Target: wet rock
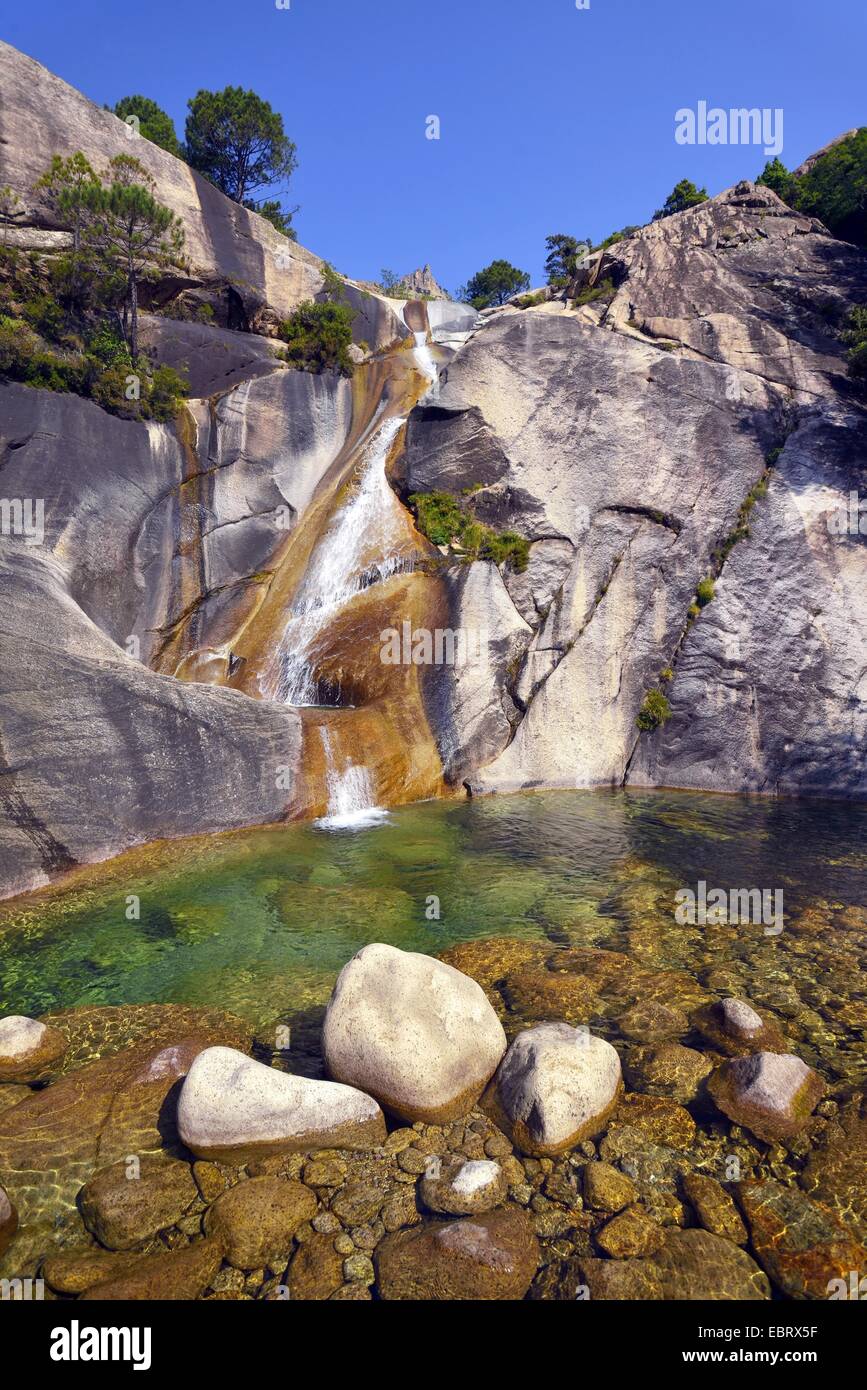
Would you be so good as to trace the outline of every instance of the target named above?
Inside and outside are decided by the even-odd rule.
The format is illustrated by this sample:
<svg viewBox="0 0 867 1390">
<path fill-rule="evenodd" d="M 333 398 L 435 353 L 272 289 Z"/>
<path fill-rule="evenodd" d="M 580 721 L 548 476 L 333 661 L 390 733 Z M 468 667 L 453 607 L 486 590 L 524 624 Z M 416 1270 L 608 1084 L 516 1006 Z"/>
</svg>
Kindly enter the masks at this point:
<svg viewBox="0 0 867 1390">
<path fill-rule="evenodd" d="M 139 1008 L 84 1011 L 89 1014 L 117 1018 L 126 1046 L 63 1076 L 45 1088 L 32 1093 L 0 1117 L 0 1175 L 22 1218 L 16 1249 L 16 1271 L 35 1272 L 36 1264 L 55 1246 L 84 1234 L 76 1202 L 79 1191 L 95 1171 L 127 1156 L 180 1152 L 175 1124 L 178 1081 L 192 1055 L 214 1042 L 242 1036 L 246 1027 L 228 1014 L 182 1006 L 146 1006 Z M 124 1021 L 131 1016 L 137 1020 L 138 1038 L 130 1043 Z M 52 1173 L 52 1206 L 45 1202 L 45 1173 Z M 200 1027 L 195 1037 L 175 1029 Z M 64 1031 L 62 1017 L 56 1016 L 58 1030 Z"/>
<path fill-rule="evenodd" d="M 146 1257 L 139 1253 L 98 1251 L 84 1251 L 74 1253 L 53 1255 L 45 1261 L 41 1273 L 49 1287 L 59 1294 L 77 1295 L 96 1285 L 130 1273 Z"/>
<path fill-rule="evenodd" d="M 425 1205 L 434 1212 L 452 1215 L 468 1215 L 486 1212 L 499 1204 L 506 1197 L 507 1179 L 500 1164 L 490 1159 L 466 1160 L 457 1157 L 443 1161 L 437 1158 L 431 1159 L 420 1183 L 420 1195 Z"/>
<path fill-rule="evenodd" d="M 474 980 L 434 958 L 376 943 L 365 947 L 342 969 L 326 1011 L 322 1042 L 328 1069 L 337 1080 L 362 1088 L 403 1119 L 438 1123 L 459 1117 L 472 1108 L 506 1050 L 505 1032 L 480 986 Z"/>
<path fill-rule="evenodd" d="M 393 1232 L 405 1226 L 415 1225 L 421 1222 L 421 1214 L 417 1208 L 415 1190 L 411 1188 L 406 1188 L 388 1199 L 381 1208 L 380 1215 L 386 1232 Z"/>
<path fill-rule="evenodd" d="M 615 1213 L 632 1204 L 638 1195 L 634 1184 L 629 1177 L 606 1162 L 590 1161 L 583 1169 L 583 1187 L 585 1204 L 596 1210 Z"/>
<path fill-rule="evenodd" d="M 18 1228 L 18 1214 L 16 1209 L 4 1188 L 0 1186 L 0 1256 L 10 1246 Z"/>
<path fill-rule="evenodd" d="M 712 1062 L 697 1051 L 674 1042 L 667 1042 L 658 1045 L 637 1047 L 630 1050 L 625 1067 L 626 1078 L 630 1087 L 646 1094 L 664 1097 L 686 1104 L 696 1100 L 705 1079 L 712 1070 Z"/>
<path fill-rule="evenodd" d="M 501 1064 L 485 1102 L 490 1105 L 499 1124 L 510 1133 L 515 1146 L 530 1155 L 556 1155 L 601 1132 L 617 1102 L 621 1087 L 620 1060 L 614 1048 L 602 1039 L 563 1023 L 548 1023 L 524 1031 L 515 1038 Z"/>
<path fill-rule="evenodd" d="M 505 978 L 503 988 L 510 1007 L 520 1018 L 531 1022 L 559 1019 L 572 1024 L 585 1023 L 595 1010 L 597 999 L 597 987 L 592 981 L 580 975 L 564 971 L 553 971 L 539 967 L 526 966 L 510 972 Z"/>
<path fill-rule="evenodd" d="M 701 1224 L 707 1231 L 730 1240 L 739 1245 L 746 1245 L 748 1236 L 734 1200 L 716 1180 L 708 1176 L 693 1172 L 684 1175 L 682 1184 L 685 1197 L 693 1208 Z"/>
<path fill-rule="evenodd" d="M 131 1163 L 122 1160 L 97 1172 L 80 1191 L 79 1205 L 85 1225 L 103 1246 L 115 1251 L 128 1251 L 148 1237 L 178 1222 L 200 1195 L 189 1164 L 152 1158 Z"/>
<path fill-rule="evenodd" d="M 689 1149 L 696 1137 L 696 1122 L 686 1109 L 674 1101 L 664 1097 L 645 1095 L 639 1092 L 629 1092 L 622 1095 L 609 1127 L 609 1134 L 613 1134 L 618 1126 L 625 1125 L 656 1143 L 677 1149 Z"/>
<path fill-rule="evenodd" d="M 857 1104 L 840 1116 L 826 1142 L 810 1154 L 800 1178 L 801 1185 L 807 1193 L 832 1211 L 861 1243 L 867 1244 L 867 1099 L 861 1097 L 861 1109 Z"/>
<path fill-rule="evenodd" d="M 615 1260 L 582 1259 L 579 1263 L 581 1273 L 590 1291 L 591 1300 L 659 1300 L 760 1301 L 770 1298 L 770 1287 L 766 1276 L 750 1256 L 731 1242 L 702 1230 L 673 1228 L 666 1231 L 664 1244 L 656 1253 L 643 1259 Z"/>
<path fill-rule="evenodd" d="M 350 1226 L 360 1225 L 373 1220 L 379 1215 L 387 1196 L 387 1188 L 376 1183 L 360 1181 L 349 1183 L 337 1193 L 331 1204 L 331 1208 L 341 1221 Z"/>
<path fill-rule="evenodd" d="M 194 1062 L 183 1085 L 178 1106 L 178 1124 L 183 1141 L 197 1156 L 227 1162 L 246 1162 L 264 1154 L 335 1147 L 370 1147 L 385 1139 L 385 1120 L 377 1104 L 368 1096 L 349 1086 L 314 1080 L 274 1070 L 228 1047 L 209 1048 Z"/>
<path fill-rule="evenodd" d="M 620 1125 L 616 1129 L 612 1127 L 598 1145 L 601 1159 L 607 1163 L 616 1164 L 633 1180 L 643 1196 L 661 1189 L 674 1193 L 679 1176 L 691 1168 L 691 1160 L 687 1155 L 666 1145 L 654 1143 L 639 1131 L 627 1125 Z"/>
<path fill-rule="evenodd" d="M 216 1164 L 206 1161 L 198 1161 L 192 1165 L 193 1176 L 202 1199 L 208 1204 L 214 1203 L 226 1188 L 226 1180 L 219 1168 Z"/>
<path fill-rule="evenodd" d="M 759 1138 L 768 1142 L 791 1139 L 805 1127 L 816 1105 L 824 1095 L 825 1085 L 821 1078 L 799 1058 L 791 1054 L 760 1052 L 725 1062 L 715 1070 L 708 1084 L 708 1089 L 717 1107 L 734 1122 L 744 1126 Z"/>
<path fill-rule="evenodd" d="M 223 1255 L 221 1242 L 211 1237 L 195 1242 L 181 1249 L 142 1258 L 129 1273 L 114 1276 L 103 1282 L 90 1286 L 82 1295 L 82 1300 L 111 1301 L 141 1300 L 150 1301 L 173 1301 L 197 1299 L 210 1284 L 220 1267 Z"/>
<path fill-rule="evenodd" d="M 428 1225 L 388 1236 L 377 1249 L 375 1260 L 378 1293 L 385 1300 L 510 1300 L 523 1298 L 539 1265 L 539 1247 L 529 1216 L 514 1208 L 507 1208 L 484 1215 Z"/>
<path fill-rule="evenodd" d="M 286 1261 L 297 1230 L 316 1214 L 317 1202 L 314 1193 L 302 1184 L 292 1180 L 272 1177 L 256 1177 L 240 1183 L 228 1190 L 208 1209 L 204 1221 L 205 1234 L 221 1239 L 227 1261 L 238 1269 L 251 1270 L 266 1266 L 276 1269 Z"/>
<path fill-rule="evenodd" d="M 66 1051 L 66 1040 L 58 1031 L 34 1019 L 24 1016 L 13 1015 L 0 1019 L 0 1083 L 28 1083 L 45 1079 L 54 1069 Z"/>
<path fill-rule="evenodd" d="M 350 1282 L 357 1282 L 367 1286 L 373 1285 L 375 1278 L 375 1272 L 373 1263 L 369 1256 L 357 1251 L 343 1260 L 343 1270 L 344 1278 Z"/>
<path fill-rule="evenodd" d="M 687 1030 L 689 1026 L 688 1018 L 682 1010 L 653 1001 L 636 1003 L 624 1014 L 617 1019 L 617 1025 L 622 1035 L 630 1040 L 642 1043 L 652 1043 L 682 1036 Z"/>
<path fill-rule="evenodd" d="M 596 1232 L 595 1239 L 598 1247 L 613 1259 L 629 1259 L 653 1254 L 661 1248 L 665 1240 L 665 1231 L 640 1208 L 632 1207 L 615 1216 Z"/>
<path fill-rule="evenodd" d="M 765 1018 L 743 1000 L 729 997 L 706 1006 L 693 1015 L 692 1024 L 713 1048 L 729 1056 L 740 1056 L 761 1051 L 786 1053 L 790 1044 L 773 1022 Z"/>
<path fill-rule="evenodd" d="M 460 943 L 441 953 L 438 958 L 469 977 L 486 989 L 491 988 L 511 970 L 531 962 L 542 963 L 548 951 L 543 944 L 509 937 L 494 937 Z"/>
<path fill-rule="evenodd" d="M 793 1299 L 827 1299 L 834 1290 L 834 1281 L 841 1280 L 848 1292 L 850 1271 L 863 1272 L 867 1266 L 867 1252 L 828 1209 L 813 1201 L 797 1188 L 786 1187 L 775 1181 L 739 1182 L 735 1191 L 748 1226 L 753 1251 L 773 1281 L 784 1294 Z"/>
<path fill-rule="evenodd" d="M 304 1183 L 312 1187 L 339 1187 L 346 1178 L 346 1165 L 339 1159 L 328 1159 L 326 1160 L 311 1160 L 305 1164 L 302 1174 Z"/>
<path fill-rule="evenodd" d="M 299 1246 L 291 1260 L 286 1277 L 291 1299 L 322 1301 L 328 1299 L 344 1283 L 343 1268 L 344 1258 L 335 1250 L 334 1236 L 329 1234 L 316 1234 Z"/>
</svg>

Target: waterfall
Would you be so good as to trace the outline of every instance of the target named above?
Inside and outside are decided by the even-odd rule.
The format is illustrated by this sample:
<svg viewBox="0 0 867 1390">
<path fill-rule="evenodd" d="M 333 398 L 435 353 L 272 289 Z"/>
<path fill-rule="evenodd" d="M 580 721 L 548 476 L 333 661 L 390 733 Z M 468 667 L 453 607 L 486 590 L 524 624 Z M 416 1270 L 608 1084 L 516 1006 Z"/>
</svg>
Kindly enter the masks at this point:
<svg viewBox="0 0 867 1390">
<path fill-rule="evenodd" d="M 420 371 L 429 380 L 430 384 L 426 396 L 438 395 L 438 380 L 439 372 L 429 345 L 427 341 L 427 334 L 423 331 L 414 332 L 415 345 L 414 354 L 416 363 Z"/>
<path fill-rule="evenodd" d="M 317 705 L 317 682 L 313 657 L 317 639 L 347 602 L 366 588 L 410 567 L 413 559 L 406 549 L 406 529 L 395 524 L 397 503 L 386 476 L 385 465 L 392 442 L 404 422 L 404 417 L 386 418 L 366 448 L 350 494 L 316 544 L 264 684 L 267 696 L 292 705 Z"/>
<path fill-rule="evenodd" d="M 321 827 L 328 829 L 356 828 L 377 823 L 387 818 L 388 812 L 373 804 L 374 796 L 370 770 L 364 766 L 348 763 L 342 771 L 338 771 L 332 745 L 330 729 L 323 726 L 320 731 L 326 762 L 326 783 L 328 795 L 327 814 L 316 823 Z"/>
</svg>

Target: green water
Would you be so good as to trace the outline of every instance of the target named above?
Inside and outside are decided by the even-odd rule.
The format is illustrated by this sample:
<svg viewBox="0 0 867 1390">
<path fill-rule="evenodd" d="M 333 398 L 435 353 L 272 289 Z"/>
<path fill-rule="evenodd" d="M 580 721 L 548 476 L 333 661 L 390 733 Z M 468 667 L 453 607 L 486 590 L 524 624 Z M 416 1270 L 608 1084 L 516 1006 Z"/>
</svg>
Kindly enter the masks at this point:
<svg viewBox="0 0 867 1390">
<path fill-rule="evenodd" d="M 809 1055 L 832 1077 L 863 1075 L 867 949 L 867 807 L 671 793 L 550 792 L 471 801 L 426 803 L 394 811 L 380 824 L 349 832 L 296 825 L 146 848 L 85 872 L 62 889 L 0 903 L 0 1013 L 38 1015 L 66 1006 L 178 1001 L 220 1007 L 244 1016 L 266 1039 L 278 1023 L 291 1023 L 294 1039 L 316 1028 L 338 969 L 365 943 L 377 940 L 432 954 L 467 938 L 508 935 L 624 951 L 650 969 L 683 969 L 706 983 L 710 972 L 728 971 L 742 993 L 797 1023 Z M 676 923 L 673 893 L 703 880 L 712 887 L 783 889 L 785 930 L 771 939 L 759 923 L 697 928 Z M 140 899 L 140 919 L 126 916 L 130 894 Z"/>
</svg>

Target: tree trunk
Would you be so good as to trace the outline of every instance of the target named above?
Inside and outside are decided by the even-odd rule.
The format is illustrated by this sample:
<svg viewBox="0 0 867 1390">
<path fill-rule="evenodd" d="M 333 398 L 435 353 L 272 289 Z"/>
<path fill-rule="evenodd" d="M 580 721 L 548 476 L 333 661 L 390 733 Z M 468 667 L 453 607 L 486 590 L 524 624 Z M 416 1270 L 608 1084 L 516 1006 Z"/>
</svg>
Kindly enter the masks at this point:
<svg viewBox="0 0 867 1390">
<path fill-rule="evenodd" d="M 137 280 L 134 272 L 131 271 L 129 285 L 129 297 L 131 309 L 131 323 L 130 346 L 134 365 L 138 354 L 137 313 Z"/>
</svg>

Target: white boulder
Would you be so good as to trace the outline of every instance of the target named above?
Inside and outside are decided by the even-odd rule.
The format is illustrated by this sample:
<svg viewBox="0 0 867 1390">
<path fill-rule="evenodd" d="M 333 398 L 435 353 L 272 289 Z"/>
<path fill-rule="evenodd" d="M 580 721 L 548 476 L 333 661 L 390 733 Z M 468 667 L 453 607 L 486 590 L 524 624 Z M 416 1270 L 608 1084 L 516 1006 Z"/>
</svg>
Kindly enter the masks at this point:
<svg viewBox="0 0 867 1390">
<path fill-rule="evenodd" d="M 616 1104 L 622 1087 L 620 1059 L 615 1049 L 604 1040 L 565 1023 L 546 1023 L 519 1033 L 506 1054 L 496 1075 L 494 1102 L 517 1147 L 530 1155 L 554 1156 L 601 1132 Z"/>
<path fill-rule="evenodd" d="M 438 1123 L 464 1116 L 476 1102 L 505 1052 L 507 1037 L 481 986 L 454 968 L 429 956 L 375 943 L 364 947 L 341 971 L 326 1012 L 323 1035 L 324 1052 L 329 1071 L 335 1079 L 364 1089 L 394 1114 L 406 1120 Z"/>
<path fill-rule="evenodd" d="M 265 1154 L 330 1147 L 365 1148 L 382 1144 L 386 1134 L 384 1117 L 377 1103 L 359 1090 L 332 1082 L 318 1081 L 277 1071 L 231 1048 L 220 1046 L 206 1048 L 194 1059 L 182 1087 L 178 1105 L 178 1129 L 183 1142 L 197 1157 L 239 1164 Z"/>
</svg>

